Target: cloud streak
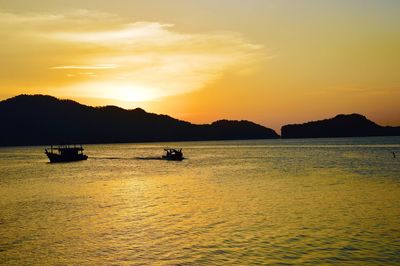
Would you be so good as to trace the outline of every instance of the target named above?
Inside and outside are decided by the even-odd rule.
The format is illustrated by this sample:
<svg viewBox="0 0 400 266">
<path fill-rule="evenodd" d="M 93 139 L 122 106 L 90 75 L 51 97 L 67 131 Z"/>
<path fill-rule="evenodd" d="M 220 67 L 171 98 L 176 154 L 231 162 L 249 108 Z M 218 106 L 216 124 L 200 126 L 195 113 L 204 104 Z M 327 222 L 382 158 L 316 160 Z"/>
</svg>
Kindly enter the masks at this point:
<svg viewBox="0 0 400 266">
<path fill-rule="evenodd" d="M 50 68 L 53 69 L 113 69 L 118 67 L 118 65 L 114 64 L 101 64 L 97 65 L 79 65 L 61 66 L 57 66 Z"/>
</svg>

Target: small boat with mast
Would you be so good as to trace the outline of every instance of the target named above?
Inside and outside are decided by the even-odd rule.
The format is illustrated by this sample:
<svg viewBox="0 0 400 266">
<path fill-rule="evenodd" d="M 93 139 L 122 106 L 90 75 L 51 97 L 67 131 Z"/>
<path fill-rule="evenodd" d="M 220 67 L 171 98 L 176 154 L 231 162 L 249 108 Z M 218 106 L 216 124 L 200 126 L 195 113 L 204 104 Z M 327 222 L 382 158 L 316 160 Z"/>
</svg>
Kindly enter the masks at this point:
<svg viewBox="0 0 400 266">
<path fill-rule="evenodd" d="M 87 160 L 88 156 L 84 154 L 83 153 L 84 149 L 83 149 L 82 145 L 78 145 L 74 144 L 76 145 L 59 145 L 53 148 L 53 144 L 50 148 L 45 148 L 45 153 L 49 159 L 51 163 L 68 162 Z"/>
<path fill-rule="evenodd" d="M 184 159 L 182 149 L 179 149 L 167 148 L 163 150 L 165 151 L 165 155 L 162 156 L 162 159 L 166 160 L 181 161 Z"/>
</svg>

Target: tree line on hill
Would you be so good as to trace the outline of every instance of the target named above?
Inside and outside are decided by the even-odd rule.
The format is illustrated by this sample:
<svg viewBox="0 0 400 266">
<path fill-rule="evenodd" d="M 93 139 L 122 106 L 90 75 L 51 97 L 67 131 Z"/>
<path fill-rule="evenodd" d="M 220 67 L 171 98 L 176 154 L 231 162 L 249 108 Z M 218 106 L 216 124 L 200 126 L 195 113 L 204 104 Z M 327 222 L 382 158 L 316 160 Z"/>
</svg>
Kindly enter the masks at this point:
<svg viewBox="0 0 400 266">
<path fill-rule="evenodd" d="M 216 140 L 264 139 L 289 138 L 347 137 L 372 136 L 389 136 L 400 135 L 400 127 L 381 127 L 360 114 L 339 115 L 334 118 L 300 124 L 286 125 L 282 127 L 282 137 L 273 130 L 249 121 L 221 120 L 208 124 L 197 125 L 164 115 L 149 113 L 139 108 L 127 110 L 114 106 L 96 107 L 86 106 L 70 100 L 61 100 L 51 96 L 41 95 L 20 95 L 0 102 L 0 121 L 2 130 L 0 130 L 0 146 L 40 145 L 76 143 L 117 143 L 140 142 L 183 141 Z"/>
</svg>

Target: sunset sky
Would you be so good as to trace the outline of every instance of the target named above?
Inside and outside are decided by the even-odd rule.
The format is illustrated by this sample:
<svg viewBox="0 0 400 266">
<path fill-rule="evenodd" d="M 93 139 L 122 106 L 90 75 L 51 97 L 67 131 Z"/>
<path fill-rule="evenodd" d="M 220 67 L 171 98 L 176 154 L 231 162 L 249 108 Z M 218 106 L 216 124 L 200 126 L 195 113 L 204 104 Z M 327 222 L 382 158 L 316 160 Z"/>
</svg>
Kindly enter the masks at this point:
<svg viewBox="0 0 400 266">
<path fill-rule="evenodd" d="M 162 113 L 195 123 L 208 123 L 221 118 L 250 120 L 277 129 L 284 124 L 331 117 L 339 113 L 360 113 L 383 125 L 400 125 L 400 1 L 340 0 L 325 1 L 219 0 L 112 0 L 68 0 L 0 1 L 0 100 L 20 94 L 44 94 L 73 99 L 88 105 L 116 105 L 131 109 L 141 107 L 150 112 Z"/>
</svg>

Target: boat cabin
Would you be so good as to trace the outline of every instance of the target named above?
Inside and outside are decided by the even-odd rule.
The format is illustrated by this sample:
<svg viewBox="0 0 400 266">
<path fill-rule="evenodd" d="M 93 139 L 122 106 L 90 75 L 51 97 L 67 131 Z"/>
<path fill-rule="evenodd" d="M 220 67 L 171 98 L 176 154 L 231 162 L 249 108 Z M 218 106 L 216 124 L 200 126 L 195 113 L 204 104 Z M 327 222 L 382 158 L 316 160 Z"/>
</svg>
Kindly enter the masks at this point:
<svg viewBox="0 0 400 266">
<path fill-rule="evenodd" d="M 74 161 L 85 160 L 89 157 L 88 156 L 83 154 L 84 149 L 83 149 L 82 145 L 60 145 L 56 147 L 54 147 L 53 146 L 53 145 L 49 148 L 45 148 L 45 153 L 48 157 L 51 163 L 52 162 L 67 162 Z"/>
<path fill-rule="evenodd" d="M 183 154 L 182 149 L 179 149 L 167 148 L 163 150 L 167 153 L 164 154 L 162 158 L 168 160 L 183 160 Z"/>
</svg>

